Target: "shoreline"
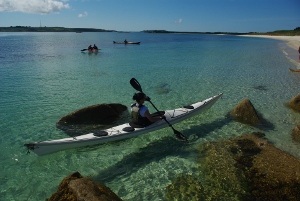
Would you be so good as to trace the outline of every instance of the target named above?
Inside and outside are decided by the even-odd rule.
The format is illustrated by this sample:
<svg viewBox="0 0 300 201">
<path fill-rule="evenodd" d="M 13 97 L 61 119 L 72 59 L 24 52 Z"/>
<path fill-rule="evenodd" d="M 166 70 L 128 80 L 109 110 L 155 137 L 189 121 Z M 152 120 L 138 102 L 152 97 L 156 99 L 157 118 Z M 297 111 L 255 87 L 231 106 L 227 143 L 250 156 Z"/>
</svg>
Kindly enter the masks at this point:
<svg viewBox="0 0 300 201">
<path fill-rule="evenodd" d="M 239 36 L 248 37 L 252 37 L 265 38 L 277 40 L 285 41 L 288 47 L 292 48 L 293 49 L 298 52 L 298 51 L 300 47 L 300 36 L 280 36 L 262 35 L 241 35 Z M 287 56 L 288 60 L 298 69 L 300 69 L 300 53 L 298 53 L 299 55 L 299 59 L 294 59 Z"/>
<path fill-rule="evenodd" d="M 239 36 L 247 37 L 251 37 L 266 38 L 278 40 L 286 41 L 288 46 L 298 51 L 300 44 L 300 36 L 279 36 L 263 35 L 241 35 Z"/>
</svg>

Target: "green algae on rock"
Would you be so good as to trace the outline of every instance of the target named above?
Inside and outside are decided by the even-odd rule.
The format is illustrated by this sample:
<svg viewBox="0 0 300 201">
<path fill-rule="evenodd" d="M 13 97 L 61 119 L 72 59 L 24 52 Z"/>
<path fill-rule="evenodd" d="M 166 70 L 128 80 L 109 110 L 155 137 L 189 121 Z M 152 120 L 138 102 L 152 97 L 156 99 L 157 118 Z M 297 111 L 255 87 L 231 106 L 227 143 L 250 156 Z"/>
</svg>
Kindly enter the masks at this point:
<svg viewBox="0 0 300 201">
<path fill-rule="evenodd" d="M 275 147 L 266 140 L 263 133 L 257 132 L 217 142 L 208 142 L 198 146 L 199 156 L 198 171 L 192 175 L 179 175 L 172 184 L 167 187 L 166 200 L 200 200 L 211 201 L 216 200 L 247 201 L 245 200 L 278 201 L 286 200 L 293 201 L 298 201 L 300 196 L 300 160 L 285 152 Z"/>
<path fill-rule="evenodd" d="M 169 201 L 173 200 L 188 201 L 205 201 L 205 199 L 202 185 L 201 184 L 198 179 L 190 175 L 182 175 L 178 177 L 167 187 L 166 192 L 165 198 Z"/>
<path fill-rule="evenodd" d="M 208 200 L 214 200 L 220 197 L 232 200 L 273 200 L 277 201 L 286 200 L 297 200 L 300 196 L 300 160 L 283 151 L 276 148 L 266 140 L 261 138 L 261 133 L 255 133 L 253 134 L 247 134 L 231 139 L 218 142 L 209 142 L 199 147 L 200 154 L 206 157 L 201 159 L 202 164 L 199 171 L 206 173 L 207 177 L 203 183 L 204 191 L 208 193 L 208 188 L 212 187 L 210 191 L 212 196 Z M 204 185 L 209 180 L 210 185 Z"/>
</svg>

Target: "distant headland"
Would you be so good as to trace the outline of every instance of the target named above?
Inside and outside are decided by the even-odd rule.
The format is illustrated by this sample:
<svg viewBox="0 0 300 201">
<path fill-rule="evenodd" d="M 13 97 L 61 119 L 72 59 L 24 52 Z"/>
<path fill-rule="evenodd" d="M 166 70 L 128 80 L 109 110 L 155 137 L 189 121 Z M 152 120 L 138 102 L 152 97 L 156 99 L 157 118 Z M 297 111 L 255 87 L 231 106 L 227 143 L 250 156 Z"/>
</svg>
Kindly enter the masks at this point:
<svg viewBox="0 0 300 201">
<path fill-rule="evenodd" d="M 279 30 L 271 32 L 247 32 L 243 33 L 237 32 L 178 32 L 174 31 L 158 30 L 145 30 L 142 32 L 151 33 L 180 33 L 185 34 L 183 33 L 190 34 L 219 34 L 236 35 L 271 35 L 292 36 L 299 36 L 300 34 L 300 27 L 298 27 L 293 30 Z"/>
<path fill-rule="evenodd" d="M 128 32 L 112 30 L 99 29 L 95 28 L 76 28 L 54 27 L 40 27 L 20 26 L 12 26 L 8 27 L 0 27 L 0 32 L 74 32 L 78 33 L 87 32 L 111 32 L 128 33 Z M 233 32 L 191 32 L 185 31 L 187 32 L 178 31 L 156 30 L 146 30 L 140 32 L 151 33 L 157 33 L 170 34 L 174 33 L 187 34 L 217 34 L 238 35 L 269 35 L 280 36 L 278 35 L 285 36 L 299 36 L 300 34 L 300 27 L 298 27 L 293 30 L 279 30 L 271 32 L 249 32 L 245 33 Z"/>
<path fill-rule="evenodd" d="M 8 27 L 0 27 L 0 32 L 75 32 L 79 33 L 84 32 L 115 32 L 114 30 L 110 30 L 91 28 L 74 28 L 56 27 L 39 27 L 21 26 L 12 26 Z"/>
</svg>

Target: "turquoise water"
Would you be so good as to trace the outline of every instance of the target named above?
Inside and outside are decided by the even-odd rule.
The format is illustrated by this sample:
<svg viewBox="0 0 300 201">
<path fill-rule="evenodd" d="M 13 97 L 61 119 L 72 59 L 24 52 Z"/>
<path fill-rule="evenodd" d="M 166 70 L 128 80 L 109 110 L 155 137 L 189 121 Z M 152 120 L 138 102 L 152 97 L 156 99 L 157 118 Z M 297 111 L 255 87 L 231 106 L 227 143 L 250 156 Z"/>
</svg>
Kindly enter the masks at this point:
<svg viewBox="0 0 300 201">
<path fill-rule="evenodd" d="M 240 135 L 247 132 L 260 131 L 265 133 L 267 138 L 277 147 L 299 158 L 300 145 L 293 142 L 290 135 L 291 131 L 300 120 L 300 115 L 288 109 L 285 105 L 290 99 L 299 93 L 300 74 L 290 72 L 287 68 L 298 68 L 289 60 L 298 58 L 297 52 L 287 47 L 284 42 L 268 39 L 218 35 L 120 33 L 0 33 L 0 118 L 0 140 L 1 149 L 0 200 L 44 200 L 57 190 L 57 186 L 64 177 L 76 171 L 108 186 L 124 200 L 164 200 L 165 188 L 180 174 L 200 175 L 196 170 L 197 145 L 209 141 L 216 141 Z M 135 91 L 128 82 L 133 76 L 139 81 L 144 91 L 159 109 L 171 109 L 202 100 L 222 92 L 223 96 L 211 109 L 202 114 L 175 125 L 174 127 L 188 137 L 192 143 L 185 144 L 176 140 L 171 129 L 167 128 L 134 138 L 102 145 L 67 150 L 44 156 L 38 156 L 33 153 L 27 154 L 27 150 L 22 146 L 25 142 L 64 138 L 66 134 L 55 127 L 55 123 L 63 116 L 75 110 L 98 103 L 120 103 L 128 106 Z M 261 130 L 232 121 L 225 116 L 244 98 L 249 98 L 255 107 L 272 125 Z M 95 42 L 101 50 L 98 54 L 82 53 L 80 50 Z M 114 45 L 112 41 L 141 41 L 141 45 Z M 148 104 L 150 112 L 155 110 Z M 161 94 L 161 88 L 166 92 Z"/>
</svg>

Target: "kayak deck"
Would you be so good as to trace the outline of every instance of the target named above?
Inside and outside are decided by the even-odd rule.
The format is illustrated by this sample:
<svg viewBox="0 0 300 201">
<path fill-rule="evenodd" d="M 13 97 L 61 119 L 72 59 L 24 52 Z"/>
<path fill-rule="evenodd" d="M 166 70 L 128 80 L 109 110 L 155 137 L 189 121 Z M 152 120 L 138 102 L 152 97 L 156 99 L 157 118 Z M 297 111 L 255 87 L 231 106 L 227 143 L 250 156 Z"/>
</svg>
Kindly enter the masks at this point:
<svg viewBox="0 0 300 201">
<path fill-rule="evenodd" d="M 160 120 L 146 127 L 136 128 L 137 127 L 132 127 L 130 123 L 127 123 L 93 133 L 89 133 L 84 135 L 79 136 L 47 141 L 36 142 L 32 142 L 24 144 L 28 149 L 39 155 L 43 155 L 67 149 L 81 147 L 91 145 L 100 144 L 112 141 L 120 140 L 128 138 L 135 137 L 139 135 L 157 130 L 168 126 L 165 120 Z M 208 109 L 222 96 L 222 93 L 214 96 L 200 102 L 195 103 L 191 105 L 171 110 L 166 110 L 164 115 L 165 115 L 167 121 L 172 124 L 175 124 L 188 118 L 198 114 Z"/>
</svg>

